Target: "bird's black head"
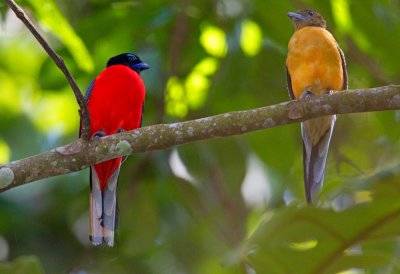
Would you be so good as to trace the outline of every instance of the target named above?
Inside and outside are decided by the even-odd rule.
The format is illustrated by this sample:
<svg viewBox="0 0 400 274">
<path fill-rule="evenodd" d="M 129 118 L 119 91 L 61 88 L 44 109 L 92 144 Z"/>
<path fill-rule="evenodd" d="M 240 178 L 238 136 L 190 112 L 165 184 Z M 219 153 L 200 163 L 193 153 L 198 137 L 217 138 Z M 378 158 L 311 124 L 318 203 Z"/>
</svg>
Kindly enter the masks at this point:
<svg viewBox="0 0 400 274">
<path fill-rule="evenodd" d="M 319 27 L 326 28 L 326 23 L 323 17 L 318 13 L 309 9 L 305 9 L 295 12 L 289 12 L 288 15 L 292 21 L 296 29 L 296 30 L 309 26 L 314 26 Z"/>
<path fill-rule="evenodd" d="M 127 66 L 135 71 L 140 74 L 141 71 L 149 68 L 149 66 L 140 59 L 137 55 L 129 53 L 124 53 L 113 57 L 109 59 L 106 66 L 109 67 L 115 65 L 123 65 Z"/>
</svg>

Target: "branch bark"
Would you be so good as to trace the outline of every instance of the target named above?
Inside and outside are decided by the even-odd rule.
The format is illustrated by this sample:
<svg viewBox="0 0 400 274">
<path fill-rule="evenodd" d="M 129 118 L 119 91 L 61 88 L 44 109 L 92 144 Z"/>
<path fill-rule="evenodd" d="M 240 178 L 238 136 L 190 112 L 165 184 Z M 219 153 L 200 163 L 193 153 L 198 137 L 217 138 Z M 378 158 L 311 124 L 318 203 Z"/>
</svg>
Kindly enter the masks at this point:
<svg viewBox="0 0 400 274">
<path fill-rule="evenodd" d="M 64 74 L 67 80 L 73 91 L 80 109 L 80 114 L 82 122 L 82 139 L 86 140 L 90 140 L 90 115 L 87 107 L 85 101 L 84 97 L 81 92 L 73 77 L 70 73 L 65 64 L 63 59 L 53 50 L 43 37 L 38 31 L 30 20 L 26 15 L 23 9 L 16 4 L 14 0 L 4 0 L 7 4 L 13 11 L 16 15 L 25 25 L 51 58 Z"/>
<path fill-rule="evenodd" d="M 41 179 L 69 173 L 81 170 L 91 165 L 110 159 L 135 153 L 164 149 L 183 144 L 220 137 L 232 136 L 298 122 L 327 115 L 400 109 L 400 87 L 395 85 L 368 89 L 351 90 L 304 100 L 297 100 L 245 111 L 230 112 L 213 116 L 179 123 L 154 125 L 105 137 L 100 139 L 87 142 L 80 139 L 74 142 L 47 152 L 9 163 L 0 165 L 0 192 Z"/>
</svg>

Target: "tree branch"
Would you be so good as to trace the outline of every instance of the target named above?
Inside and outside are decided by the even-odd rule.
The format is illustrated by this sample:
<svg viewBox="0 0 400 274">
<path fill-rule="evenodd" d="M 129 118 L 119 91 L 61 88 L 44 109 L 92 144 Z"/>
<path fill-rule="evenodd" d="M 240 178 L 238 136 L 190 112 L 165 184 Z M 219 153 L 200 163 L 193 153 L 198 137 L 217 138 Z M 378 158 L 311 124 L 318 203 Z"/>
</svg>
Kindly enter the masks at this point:
<svg viewBox="0 0 400 274">
<path fill-rule="evenodd" d="M 298 122 L 327 115 L 378 111 L 400 109 L 400 86 L 395 85 L 368 89 L 340 92 L 304 100 L 291 101 L 251 110 L 232 112 L 194 120 L 171 124 L 160 124 L 109 136 L 96 140 L 86 142 L 80 139 L 67 145 L 27 158 L 0 165 L 0 192 L 31 182 L 41 179 L 78 171 L 96 163 L 133 153 L 164 149 L 183 144 L 220 137 L 226 137 Z"/>
<path fill-rule="evenodd" d="M 75 95 L 78 104 L 80 108 L 80 114 L 82 121 L 82 139 L 86 140 L 90 140 L 90 115 L 83 96 L 80 90 L 73 77 L 70 73 L 65 64 L 63 59 L 55 52 L 36 29 L 33 24 L 30 20 L 26 15 L 23 9 L 16 4 L 14 0 L 4 0 L 7 4 L 14 12 L 19 19 L 23 22 L 32 34 L 41 45 L 47 53 L 53 60 L 57 66 L 58 66 L 65 76 Z"/>
</svg>

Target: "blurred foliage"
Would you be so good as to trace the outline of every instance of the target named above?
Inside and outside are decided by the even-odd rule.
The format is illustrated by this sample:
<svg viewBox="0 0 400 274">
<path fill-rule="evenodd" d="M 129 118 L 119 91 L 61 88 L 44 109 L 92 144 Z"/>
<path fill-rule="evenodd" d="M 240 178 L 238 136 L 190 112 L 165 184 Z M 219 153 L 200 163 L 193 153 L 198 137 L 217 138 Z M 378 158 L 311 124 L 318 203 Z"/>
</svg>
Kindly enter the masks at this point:
<svg viewBox="0 0 400 274">
<path fill-rule="evenodd" d="M 386 269 L 387 273 L 400 273 L 400 260 L 395 256 L 397 252 L 397 241 L 391 241 L 394 237 L 398 236 L 400 223 L 399 182 L 390 176 L 370 187 L 371 190 L 353 192 L 353 200 L 357 205 L 339 212 L 334 210 L 306 207 L 289 206 L 276 212 L 267 212 L 261 224 L 245 245 L 244 253 L 249 254 L 249 260 L 258 272 L 263 273 L 263 269 L 269 269 L 270 273 L 337 273 L 355 268 L 375 270 L 382 268 Z M 353 221 L 356 215 L 357 221 Z"/>
<path fill-rule="evenodd" d="M 89 246 L 88 237 L 88 171 L 31 183 L 0 195 L 0 261 L 0 273 L 131 273 L 339 273 L 400 273 L 400 217 L 399 191 L 400 167 L 400 117 L 398 111 L 387 112 L 341 115 L 337 122 L 328 160 L 325 186 L 316 207 L 306 207 L 303 190 L 302 153 L 299 125 L 286 126 L 245 135 L 185 145 L 173 149 L 131 156 L 125 163 L 121 173 L 119 191 L 120 223 L 114 248 Z M 263 0 L 169 1 L 49 0 L 19 1 L 49 42 L 63 58 L 82 89 L 103 69 L 108 58 L 122 52 L 135 52 L 152 67 L 142 75 L 147 89 L 144 125 L 185 120 L 236 110 L 255 108 L 288 100 L 284 67 L 287 43 L 294 30 L 285 13 L 305 7 L 313 8 L 323 14 L 347 58 L 350 88 L 366 88 L 400 82 L 399 66 L 400 0 L 328 1 L 306 0 L 267 1 Z M 17 160 L 77 139 L 79 120 L 75 99 L 64 77 L 26 29 L 1 1 L 0 15 L 0 161 Z"/>
<path fill-rule="evenodd" d="M 39 274 L 44 273 L 44 271 L 38 259 L 34 256 L 21 256 L 11 263 L 4 263 L 0 264 L 0 273 L 15 274 L 23 273 L 26 274 Z"/>
</svg>

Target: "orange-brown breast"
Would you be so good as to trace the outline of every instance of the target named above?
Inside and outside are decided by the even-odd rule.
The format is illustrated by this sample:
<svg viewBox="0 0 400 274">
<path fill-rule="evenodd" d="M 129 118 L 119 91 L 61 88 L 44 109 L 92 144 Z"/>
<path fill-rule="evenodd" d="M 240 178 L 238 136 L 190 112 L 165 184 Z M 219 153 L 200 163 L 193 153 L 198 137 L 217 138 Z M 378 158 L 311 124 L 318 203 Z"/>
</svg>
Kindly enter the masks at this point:
<svg viewBox="0 0 400 274">
<path fill-rule="evenodd" d="M 291 86 L 294 95 L 298 100 L 305 90 L 309 90 L 315 95 L 321 95 L 330 90 L 337 91 L 342 90 L 344 81 L 342 62 L 337 44 L 333 36 L 326 29 L 319 27 L 305 27 L 296 31 L 290 39 L 288 47 L 288 54 L 286 62 L 288 72 L 291 78 Z"/>
</svg>

